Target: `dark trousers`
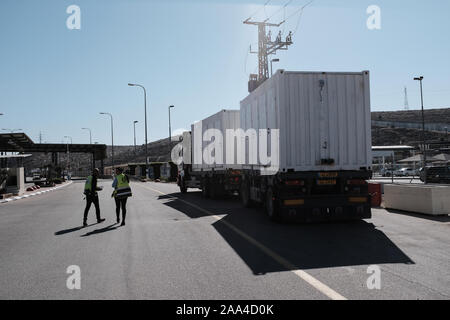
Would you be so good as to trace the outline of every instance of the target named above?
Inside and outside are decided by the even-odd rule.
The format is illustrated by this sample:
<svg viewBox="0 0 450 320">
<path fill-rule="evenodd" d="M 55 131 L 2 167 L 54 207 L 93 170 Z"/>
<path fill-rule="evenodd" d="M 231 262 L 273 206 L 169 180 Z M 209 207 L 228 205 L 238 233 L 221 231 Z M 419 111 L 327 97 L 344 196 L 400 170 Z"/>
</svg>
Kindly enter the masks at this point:
<svg viewBox="0 0 450 320">
<path fill-rule="evenodd" d="M 126 221 L 125 220 L 126 214 L 126 209 L 127 197 L 123 198 L 115 198 L 116 206 L 116 210 L 117 220 L 121 219 L 120 218 L 120 209 L 122 209 L 122 222 Z"/>
<path fill-rule="evenodd" d="M 84 218 L 83 222 L 86 223 L 87 221 L 88 213 L 90 209 L 92 203 L 94 204 L 96 212 L 96 217 L 98 222 L 101 218 L 100 215 L 100 211 L 99 200 L 98 195 L 89 195 L 87 196 L 86 197 L 86 207 L 84 213 Z"/>
</svg>

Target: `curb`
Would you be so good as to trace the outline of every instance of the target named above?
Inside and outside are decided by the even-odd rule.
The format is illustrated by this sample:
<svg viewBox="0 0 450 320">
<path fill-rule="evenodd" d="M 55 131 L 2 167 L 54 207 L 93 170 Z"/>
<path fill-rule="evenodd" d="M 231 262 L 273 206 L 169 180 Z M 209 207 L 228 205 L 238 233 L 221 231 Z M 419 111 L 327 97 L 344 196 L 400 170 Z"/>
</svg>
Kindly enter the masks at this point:
<svg viewBox="0 0 450 320">
<path fill-rule="evenodd" d="M 14 201 L 28 198 L 46 193 L 57 190 L 61 188 L 65 187 L 73 183 L 72 181 L 69 182 L 61 186 L 56 187 L 41 191 L 35 192 L 31 194 L 9 198 L 4 200 L 0 200 L 0 204 L 5 203 L 13 202 Z"/>
</svg>

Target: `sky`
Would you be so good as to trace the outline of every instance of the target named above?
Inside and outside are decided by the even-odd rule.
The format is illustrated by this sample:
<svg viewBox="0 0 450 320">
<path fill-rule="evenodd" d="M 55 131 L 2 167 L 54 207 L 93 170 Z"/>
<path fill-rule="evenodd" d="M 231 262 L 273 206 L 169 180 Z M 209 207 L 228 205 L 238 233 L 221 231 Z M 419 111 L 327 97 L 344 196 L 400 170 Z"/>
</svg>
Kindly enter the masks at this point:
<svg viewBox="0 0 450 320">
<path fill-rule="evenodd" d="M 130 82 L 142 84 L 147 88 L 148 141 L 168 137 L 168 105 L 176 106 L 171 110 L 172 132 L 189 129 L 191 124 L 223 109 L 238 109 L 240 101 L 246 97 L 249 73 L 257 73 L 257 56 L 248 53 L 250 45 L 257 50 L 257 28 L 241 23 L 251 15 L 253 20 L 270 18 L 273 23 L 289 18 L 281 27 L 272 29 L 272 34 L 282 31 L 284 36 L 291 30 L 294 34 L 292 47 L 272 57 L 281 59 L 273 68 L 294 71 L 371 71 L 371 111 L 404 109 L 404 86 L 408 89 L 409 109 L 420 109 L 420 86 L 412 77 L 423 75 L 425 109 L 450 107 L 450 18 L 450 0 L 415 1 L 397 0 L 315 0 L 300 13 L 294 14 L 310 0 L 272 0 L 265 6 L 266 0 L 33 0 L 1 0 L 0 5 L 0 111 L 0 129 L 21 129 L 37 143 L 42 132 L 42 142 L 61 143 L 66 135 L 72 137 L 73 143 L 89 143 L 89 132 L 80 128 L 92 128 L 93 142 L 111 144 L 110 119 L 98 112 L 110 112 L 114 118 L 114 144 L 119 145 L 133 145 L 133 120 L 139 121 L 136 127 L 138 145 L 144 143 L 144 97 L 141 88 L 126 86 Z M 380 7 L 381 30 L 368 30 L 366 23 L 370 15 L 366 11 L 371 4 Z M 65 25 L 69 15 L 66 10 L 71 4 L 80 7 L 81 28 L 71 30 Z"/>
</svg>

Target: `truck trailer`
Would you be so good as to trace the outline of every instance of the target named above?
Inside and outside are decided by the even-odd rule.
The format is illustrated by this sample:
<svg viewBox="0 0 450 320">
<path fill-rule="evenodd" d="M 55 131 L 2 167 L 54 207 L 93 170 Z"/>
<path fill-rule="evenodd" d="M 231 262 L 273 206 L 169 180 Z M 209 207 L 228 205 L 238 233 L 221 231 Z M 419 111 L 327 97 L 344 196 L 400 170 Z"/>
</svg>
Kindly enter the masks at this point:
<svg viewBox="0 0 450 320">
<path fill-rule="evenodd" d="M 371 217 L 371 202 L 367 182 L 372 176 L 370 97 L 369 72 L 294 72 L 279 70 L 240 102 L 239 120 L 230 125 L 221 126 L 221 130 L 238 128 L 242 129 L 241 143 L 225 149 L 224 153 L 232 151 L 237 154 L 245 151 L 245 160 L 230 166 L 202 165 L 195 170 L 192 165 L 183 165 L 183 172 L 179 179 L 180 188 L 200 187 L 206 197 L 215 188 L 239 193 L 243 205 L 247 207 L 259 204 L 263 206 L 268 216 L 274 221 L 291 220 L 306 222 L 364 219 Z M 256 150 L 258 159 L 267 150 L 267 154 L 277 155 L 277 166 L 267 173 L 267 163 L 249 162 Z M 192 134 L 184 136 L 184 149 L 190 149 L 195 142 Z M 202 172 L 196 184 L 192 184 L 192 176 L 198 176 Z M 216 120 L 214 127 L 220 127 Z M 251 140 L 257 139 L 252 146 Z M 230 143 L 229 139 L 223 142 Z"/>
<path fill-rule="evenodd" d="M 222 133 L 228 129 L 235 130 L 240 128 L 240 114 L 239 110 L 230 110 L 224 109 L 219 112 L 203 120 L 197 122 L 191 125 L 191 131 L 183 133 L 183 166 L 180 172 L 182 177 L 179 176 L 178 182 L 182 194 L 186 192 L 188 188 L 201 188 L 203 197 L 209 197 L 214 198 L 230 194 L 238 193 L 240 189 L 241 171 L 242 166 L 237 164 L 227 164 L 226 161 L 212 161 L 218 159 L 212 159 L 220 153 L 226 157 L 226 149 L 227 139 L 226 135 L 222 135 L 222 139 L 217 145 L 215 151 L 216 155 L 206 152 L 206 156 L 203 154 L 210 142 L 203 139 L 207 134 L 208 130 L 217 130 Z M 197 148 L 193 147 L 197 144 Z"/>
</svg>

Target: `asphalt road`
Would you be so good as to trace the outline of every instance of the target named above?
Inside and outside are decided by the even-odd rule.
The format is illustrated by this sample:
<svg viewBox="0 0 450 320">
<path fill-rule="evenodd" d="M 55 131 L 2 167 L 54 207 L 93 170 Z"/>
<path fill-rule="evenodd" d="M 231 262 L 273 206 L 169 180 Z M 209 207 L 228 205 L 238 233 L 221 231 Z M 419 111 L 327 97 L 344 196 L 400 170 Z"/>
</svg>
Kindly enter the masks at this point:
<svg viewBox="0 0 450 320">
<path fill-rule="evenodd" d="M 184 195 L 179 194 L 176 185 L 157 183 L 132 183 L 133 197 L 129 199 L 127 225 L 121 228 L 115 222 L 114 202 L 110 197 L 110 181 L 101 181 L 105 188 L 100 194 L 102 214 L 107 220 L 101 224 L 95 224 L 94 207 L 90 212 L 88 228 L 81 228 L 84 205 L 82 197 L 83 183 L 77 182 L 56 191 L 32 198 L 0 205 L 0 299 L 343 299 L 450 299 L 450 218 L 437 218 L 388 212 L 380 209 L 373 209 L 373 219 L 354 223 L 303 225 L 274 224 L 268 221 L 260 209 L 244 209 L 237 200 L 204 200 L 195 190 Z M 72 265 L 80 266 L 81 275 L 81 290 L 68 290 L 66 283 L 68 277 L 67 268 Z M 367 288 L 368 268 L 373 264 L 381 269 L 381 289 Z"/>
</svg>

